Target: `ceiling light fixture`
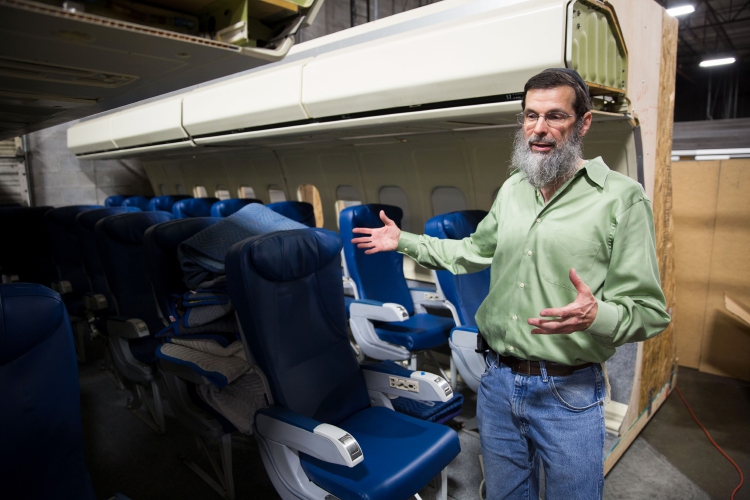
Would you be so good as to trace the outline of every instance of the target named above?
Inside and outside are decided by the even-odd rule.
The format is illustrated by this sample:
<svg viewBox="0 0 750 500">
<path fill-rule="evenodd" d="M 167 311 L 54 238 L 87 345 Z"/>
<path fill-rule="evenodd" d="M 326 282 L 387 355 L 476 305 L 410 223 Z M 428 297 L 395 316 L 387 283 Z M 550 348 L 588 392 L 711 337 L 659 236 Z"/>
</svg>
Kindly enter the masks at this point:
<svg viewBox="0 0 750 500">
<path fill-rule="evenodd" d="M 672 16 L 676 17 L 689 14 L 695 12 L 695 7 L 691 5 L 683 5 L 667 9 L 667 13 Z"/>
<path fill-rule="evenodd" d="M 699 67 L 710 67 L 724 65 L 731 64 L 735 62 L 735 58 L 731 57 L 730 58 L 726 58 L 707 60 L 700 62 Z"/>
</svg>

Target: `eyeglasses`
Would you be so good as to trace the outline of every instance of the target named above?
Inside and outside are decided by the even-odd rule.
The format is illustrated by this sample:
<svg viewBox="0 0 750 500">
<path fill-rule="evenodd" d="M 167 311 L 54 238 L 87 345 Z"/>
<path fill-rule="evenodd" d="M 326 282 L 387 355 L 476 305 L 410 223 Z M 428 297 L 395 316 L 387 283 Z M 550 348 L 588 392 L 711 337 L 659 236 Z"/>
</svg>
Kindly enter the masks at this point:
<svg viewBox="0 0 750 500">
<path fill-rule="evenodd" d="M 543 118 L 549 126 L 557 128 L 563 125 L 568 118 L 574 117 L 577 115 L 571 115 L 561 112 L 552 112 L 545 114 L 539 114 L 532 112 L 523 112 L 516 115 L 518 123 L 525 126 L 530 126 L 535 125 L 540 118 Z"/>
</svg>

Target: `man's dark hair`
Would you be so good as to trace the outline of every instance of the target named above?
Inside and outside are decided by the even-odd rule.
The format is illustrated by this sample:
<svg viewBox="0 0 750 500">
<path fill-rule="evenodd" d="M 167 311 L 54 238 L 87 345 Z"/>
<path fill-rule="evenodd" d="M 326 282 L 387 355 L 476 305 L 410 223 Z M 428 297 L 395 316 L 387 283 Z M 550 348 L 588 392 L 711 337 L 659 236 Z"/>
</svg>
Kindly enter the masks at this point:
<svg viewBox="0 0 750 500">
<path fill-rule="evenodd" d="M 576 121 L 581 120 L 584 114 L 592 109 L 591 99 L 589 93 L 588 88 L 582 78 L 572 70 L 565 68 L 556 69 L 547 69 L 529 79 L 525 85 L 523 93 L 522 104 L 522 109 L 525 109 L 525 101 L 526 95 L 529 90 L 548 89 L 565 86 L 573 88 L 575 95 L 573 106 L 576 116 Z"/>
</svg>

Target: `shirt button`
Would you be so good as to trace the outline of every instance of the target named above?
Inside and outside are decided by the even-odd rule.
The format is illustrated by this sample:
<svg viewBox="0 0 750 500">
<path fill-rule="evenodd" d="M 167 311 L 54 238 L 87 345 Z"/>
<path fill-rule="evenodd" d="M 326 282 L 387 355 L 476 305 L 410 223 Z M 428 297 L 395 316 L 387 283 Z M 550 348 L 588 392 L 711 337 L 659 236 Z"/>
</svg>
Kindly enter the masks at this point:
<svg viewBox="0 0 750 500">
<path fill-rule="evenodd" d="M 529 250 L 527 253 L 528 256 L 532 256 L 532 251 Z"/>
<path fill-rule="evenodd" d="M 512 352 L 514 351 L 514 347 L 513 346 L 509 346 L 508 349 L 511 353 Z"/>
<path fill-rule="evenodd" d="M 516 316 L 518 315 L 513 315 L 512 318 L 512 320 L 516 321 L 518 317 Z"/>
<path fill-rule="evenodd" d="M 540 223 L 541 222 L 541 218 L 537 218 L 536 221 L 536 223 Z"/>
<path fill-rule="evenodd" d="M 404 251 L 407 251 L 408 253 L 408 249 L 409 250 L 407 246 L 406 248 L 405 246 Z"/>
<path fill-rule="evenodd" d="M 524 288 L 525 284 L 524 286 L 524 283 L 520 283 L 520 288 Z"/>
</svg>

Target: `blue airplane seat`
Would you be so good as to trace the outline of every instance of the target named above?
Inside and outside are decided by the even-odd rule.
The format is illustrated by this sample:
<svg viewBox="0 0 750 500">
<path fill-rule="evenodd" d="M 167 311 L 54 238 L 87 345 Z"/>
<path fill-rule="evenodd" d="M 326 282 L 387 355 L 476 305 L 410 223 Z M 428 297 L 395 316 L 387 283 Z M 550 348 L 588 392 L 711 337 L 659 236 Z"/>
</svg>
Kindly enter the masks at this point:
<svg viewBox="0 0 750 500">
<path fill-rule="evenodd" d="M 122 202 L 121 206 L 139 207 L 143 212 L 149 210 L 148 206 L 151 199 L 151 197 L 139 196 L 132 196 L 127 198 Z"/>
<path fill-rule="evenodd" d="M 220 217 L 224 218 L 238 211 L 245 206 L 254 203 L 263 204 L 261 200 L 252 198 L 247 198 L 243 199 L 239 198 L 232 198 L 234 199 L 219 200 L 212 205 L 210 212 L 211 217 Z"/>
<path fill-rule="evenodd" d="M 483 356 L 475 352 L 478 332 L 475 317 L 477 310 L 488 294 L 490 283 L 490 267 L 482 271 L 468 274 L 454 275 L 448 271 L 435 271 L 440 288 L 447 301 L 451 304 L 456 326 L 451 333 L 449 344 L 451 348 L 453 364 L 469 387 L 476 392 L 479 386 L 480 379 L 485 367 Z M 484 210 L 468 210 L 442 214 L 429 219 L 424 227 L 427 235 L 443 239 L 462 239 L 471 235 L 487 214 Z M 453 375 L 452 380 L 457 380 Z"/>
<path fill-rule="evenodd" d="M 271 203 L 266 206 L 270 209 L 286 217 L 309 227 L 316 227 L 315 215 L 313 207 L 310 203 L 294 201 L 284 201 L 282 202 Z"/>
<path fill-rule="evenodd" d="M 51 241 L 51 247 L 58 274 L 57 291 L 62 294 L 69 308 L 68 310 L 71 315 L 79 315 L 83 313 L 83 294 L 92 290 L 86 272 L 76 227 L 76 218 L 80 213 L 90 210 L 104 208 L 99 205 L 75 205 L 51 209 L 45 215 L 45 222 Z M 70 308 L 72 302 L 75 302 L 74 310 Z"/>
<path fill-rule="evenodd" d="M 371 358 L 383 360 L 400 360 L 411 359 L 410 368 L 416 369 L 415 351 L 429 350 L 447 343 L 450 330 L 454 325 L 453 319 L 429 314 L 417 310 L 403 273 L 403 256 L 395 252 L 385 252 L 369 255 L 351 243 L 354 227 L 383 227 L 379 215 L 380 210 L 384 210 L 387 216 L 400 226 L 402 215 L 401 209 L 391 205 L 370 204 L 350 207 L 340 211 L 340 228 L 347 268 L 357 288 L 359 300 L 352 301 L 349 307 L 351 329 L 356 341 L 364 353 Z"/>
<path fill-rule="evenodd" d="M 18 235 L 12 244 L 2 244 L 1 263 L 4 280 L 37 283 L 48 286 L 53 282 L 57 281 L 57 271 L 52 253 L 50 237 L 46 228 L 44 215 L 53 208 L 48 206 L 34 207 L 21 207 L 0 207 L 0 227 L 5 235 Z"/>
<path fill-rule="evenodd" d="M 104 204 L 105 207 L 117 207 L 122 206 L 123 201 L 128 197 L 122 195 L 114 195 L 106 198 Z"/>
<path fill-rule="evenodd" d="M 196 384 L 205 384 L 210 383 L 198 373 L 183 366 L 160 357 L 159 366 L 165 383 L 167 399 L 175 416 L 180 423 L 204 442 L 218 441 L 220 445 L 221 467 L 214 463 L 214 470 L 220 470 L 219 481 L 229 499 L 234 498 L 234 484 L 232 470 L 232 440 L 231 433 L 237 430 L 227 419 L 204 401 L 197 393 Z M 189 291 L 183 280 L 183 274 L 178 257 L 178 246 L 184 241 L 221 220 L 221 218 L 196 217 L 169 221 L 155 225 L 147 229 L 144 238 L 148 255 L 150 278 L 158 304 L 164 317 L 170 317 L 173 298 L 184 294 Z M 196 463 L 189 463 L 190 469 L 200 468 Z M 208 477 L 208 472 L 202 471 L 201 478 Z"/>
<path fill-rule="evenodd" d="M 155 379 L 156 369 L 156 348 L 162 343 L 153 336 L 165 326 L 156 305 L 149 277 L 147 255 L 143 234 L 151 226 L 174 219 L 173 215 L 166 212 L 150 212 L 146 211 L 116 215 L 100 219 L 94 227 L 100 255 L 108 286 L 117 308 L 117 316 L 107 318 L 107 328 L 110 351 L 117 369 L 127 379 L 133 382 L 133 403 L 130 408 L 139 407 L 142 398 L 148 397 L 145 388 L 149 383 L 153 394 L 153 405 L 146 402 L 152 418 L 145 422 L 160 433 L 164 433 L 164 418 L 158 383 Z"/>
<path fill-rule="evenodd" d="M 116 306 L 109 292 L 102 262 L 100 257 L 94 229 L 97 222 L 103 218 L 126 213 L 141 212 L 138 207 L 109 207 L 90 210 L 79 213 L 76 217 L 76 229 L 84 266 L 91 285 L 92 297 L 97 305 L 86 305 L 90 310 L 95 311 L 105 310 L 110 314 L 116 314 Z M 97 302 L 93 295 L 99 295 L 105 299 Z"/>
<path fill-rule="evenodd" d="M 216 198 L 192 198 L 177 201 L 172 208 L 172 213 L 176 219 L 181 219 L 195 217 L 207 217 L 211 216 L 211 206 L 219 200 Z"/>
<path fill-rule="evenodd" d="M 0 413 L 0 479 L 3 498 L 95 500 L 96 496 L 92 486 L 84 454 L 78 372 L 71 328 L 66 309 L 60 295 L 40 284 L 0 284 L 0 351 L 0 385 L 3 395 L 3 409 Z"/>
<path fill-rule="evenodd" d="M 163 195 L 161 196 L 156 196 L 149 201 L 146 210 L 151 211 L 165 211 L 171 213 L 174 203 L 181 200 L 186 199 L 193 198 L 189 195 Z"/>
<path fill-rule="evenodd" d="M 446 401 L 454 395 L 446 381 L 434 375 L 404 369 L 396 375 L 387 373 L 387 367 L 360 366 L 348 340 L 341 274 L 341 237 L 321 228 L 277 232 L 250 238 L 234 245 L 229 251 L 226 261 L 229 291 L 242 327 L 243 339 L 268 381 L 273 405 L 256 411 L 254 430 L 267 472 L 282 498 L 327 498 L 384 500 L 410 498 L 440 473 L 441 483 L 437 497 L 447 499 L 446 467 L 460 451 L 458 436 L 452 428 L 421 420 L 393 411 L 385 394 L 410 394 L 417 398 L 434 397 Z M 418 383 L 421 392 L 405 391 L 406 378 Z M 388 382 L 394 376 L 404 381 L 402 388 Z"/>
</svg>

